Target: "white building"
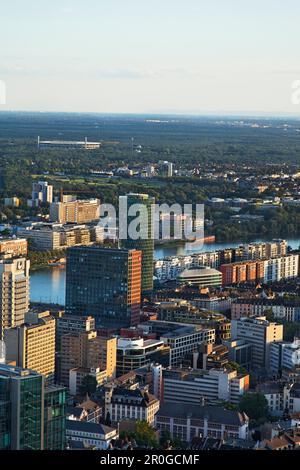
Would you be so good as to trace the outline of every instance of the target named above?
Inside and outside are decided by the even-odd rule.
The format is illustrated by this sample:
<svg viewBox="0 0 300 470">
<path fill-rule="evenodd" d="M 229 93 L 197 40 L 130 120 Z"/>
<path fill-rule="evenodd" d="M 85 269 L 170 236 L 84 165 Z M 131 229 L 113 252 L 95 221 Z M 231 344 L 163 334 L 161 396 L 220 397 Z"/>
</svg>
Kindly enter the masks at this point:
<svg viewBox="0 0 300 470">
<path fill-rule="evenodd" d="M 271 344 L 270 349 L 270 368 L 274 374 L 280 373 L 283 369 L 287 369 L 291 370 L 295 367 L 300 366 L 300 339 L 295 338 L 293 342 L 276 342 Z"/>
<path fill-rule="evenodd" d="M 46 181 L 38 181 L 37 183 L 33 181 L 32 188 L 32 201 L 33 205 L 34 205 L 41 203 L 52 203 L 53 199 L 53 186 L 51 185 Z"/>
<path fill-rule="evenodd" d="M 67 444 L 71 441 L 77 441 L 82 442 L 85 447 L 93 447 L 99 450 L 107 450 L 110 446 L 111 441 L 118 438 L 118 433 L 116 429 L 111 427 L 96 423 L 67 419 L 66 422 L 66 436 Z"/>
<path fill-rule="evenodd" d="M 239 318 L 241 319 L 231 321 L 231 340 L 243 340 L 247 343 L 252 345 L 252 368 L 262 367 L 263 368 L 268 368 L 270 361 L 270 348 L 272 343 L 275 342 L 282 341 L 283 337 L 283 325 L 267 321 L 266 317 L 249 318 Z"/>
<path fill-rule="evenodd" d="M 155 415 L 159 409 L 160 403 L 157 398 L 146 390 L 142 390 L 138 388 L 133 389 L 133 390 L 120 387 L 115 387 L 112 385 L 105 388 L 105 418 L 108 412 L 112 423 L 117 423 L 123 420 L 128 419 L 143 421 L 145 421 L 152 426 L 154 422 Z"/>
<path fill-rule="evenodd" d="M 202 406 L 199 404 L 193 405 L 182 402 L 180 403 L 164 403 L 156 416 L 155 423 L 155 427 L 161 432 L 165 431 L 170 433 L 171 438 L 177 438 L 184 442 L 189 443 L 195 437 L 212 437 L 221 439 L 225 438 L 242 439 L 247 439 L 249 435 L 248 429 L 249 419 L 245 413 L 227 409 L 216 406 Z"/>
<path fill-rule="evenodd" d="M 220 369 L 198 370 L 170 369 L 163 370 L 163 389 L 162 394 L 164 402 L 183 402 L 191 404 L 199 404 L 203 401 L 213 403 L 219 400 L 222 400 L 237 404 L 243 394 L 247 392 L 249 387 L 249 374 L 238 374 L 237 371 L 232 371 Z"/>
</svg>

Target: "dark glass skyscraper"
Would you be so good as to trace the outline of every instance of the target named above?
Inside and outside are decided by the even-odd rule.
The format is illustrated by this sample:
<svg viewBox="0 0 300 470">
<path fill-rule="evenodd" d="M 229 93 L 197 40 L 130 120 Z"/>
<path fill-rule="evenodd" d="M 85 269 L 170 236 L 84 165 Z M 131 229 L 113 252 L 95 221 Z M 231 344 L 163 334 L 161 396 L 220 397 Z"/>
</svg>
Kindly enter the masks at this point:
<svg viewBox="0 0 300 470">
<path fill-rule="evenodd" d="M 32 371 L 10 366 L 0 365 L 0 449 L 23 450 L 41 450 L 43 447 L 43 379 L 42 375 Z"/>
<path fill-rule="evenodd" d="M 119 328 L 137 324 L 139 320 L 141 289 L 141 251 L 112 248 L 104 248 L 98 245 L 82 246 L 68 248 L 67 253 L 66 278 L 66 313 L 74 315 L 92 315 L 95 319 L 97 327 Z"/>
<path fill-rule="evenodd" d="M 63 450 L 65 446 L 65 423 L 66 389 L 60 386 L 53 385 L 47 388 L 44 385 L 44 377 L 40 374 L 34 371 L 4 364 L 0 364 L 0 449 L 13 450 Z"/>
<path fill-rule="evenodd" d="M 154 212 L 152 209 L 155 203 L 155 198 L 145 194 L 130 193 L 125 196 L 120 196 L 120 201 L 125 198 L 127 198 L 127 204 L 128 210 L 134 204 L 143 204 L 147 210 L 145 224 L 147 224 L 147 238 L 132 239 L 129 235 L 126 239 L 121 239 L 120 243 L 122 247 L 130 249 L 134 248 L 142 252 L 142 292 L 146 293 L 153 290 L 153 267 L 154 245 L 154 221 L 153 216 Z M 127 226 L 129 227 L 130 223 L 135 217 L 127 215 Z M 144 225 L 142 220 L 140 225 Z M 140 218 L 143 219 L 143 216 Z"/>
<path fill-rule="evenodd" d="M 64 387 L 53 385 L 51 385 L 45 389 L 44 394 L 44 450 L 65 450 L 65 427 L 66 405 L 66 395 L 67 391 Z"/>
</svg>

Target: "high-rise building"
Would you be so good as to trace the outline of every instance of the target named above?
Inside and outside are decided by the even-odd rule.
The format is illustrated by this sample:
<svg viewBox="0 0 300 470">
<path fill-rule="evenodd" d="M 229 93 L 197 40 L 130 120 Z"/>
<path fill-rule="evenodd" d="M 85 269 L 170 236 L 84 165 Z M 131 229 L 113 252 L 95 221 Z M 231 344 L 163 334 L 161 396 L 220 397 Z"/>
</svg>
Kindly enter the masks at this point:
<svg viewBox="0 0 300 470">
<path fill-rule="evenodd" d="M 46 378 L 48 383 L 53 382 L 55 369 L 55 319 L 51 316 L 49 311 L 39 313 L 31 312 L 26 316 L 26 323 L 18 327 L 6 329 L 4 333 L 4 340 L 6 347 L 6 360 L 14 362 L 19 367 L 33 370 L 41 374 Z"/>
<path fill-rule="evenodd" d="M 91 316 L 81 316 L 64 314 L 62 311 L 56 318 L 56 348 L 58 352 L 60 345 L 61 337 L 66 334 L 71 333 L 75 333 L 86 332 L 90 331 L 95 330 L 95 319 Z"/>
<path fill-rule="evenodd" d="M 12 366 L 0 364 L 0 449 L 13 450 L 63 450 L 65 447 L 65 419 L 66 391 L 63 387 L 57 386 L 45 387 L 43 376 L 34 371 Z"/>
<path fill-rule="evenodd" d="M 172 177 L 173 175 L 173 163 L 168 161 L 159 161 L 158 164 L 158 172 L 160 176 L 168 177 Z"/>
<path fill-rule="evenodd" d="M 38 183 L 34 182 L 32 185 L 32 201 L 34 205 L 38 204 L 39 203 L 52 203 L 53 197 L 53 186 L 51 185 L 46 181 L 39 181 Z"/>
<path fill-rule="evenodd" d="M 143 205 L 146 209 L 146 213 L 137 213 L 136 217 L 139 217 L 141 227 L 143 226 L 147 227 L 147 238 L 143 238 L 143 233 L 139 239 L 133 239 L 127 231 L 127 238 L 120 240 L 122 248 L 135 249 L 142 251 L 142 292 L 147 292 L 153 290 L 153 266 L 154 244 L 154 212 L 155 198 L 150 196 L 147 194 L 142 194 L 130 193 L 125 196 L 120 196 L 120 207 L 126 207 L 127 203 L 127 213 L 128 215 L 130 207 L 136 204 Z M 127 228 L 128 229 L 131 222 L 136 216 L 127 215 Z M 122 223 L 120 218 L 119 216 L 120 223 Z"/>
<path fill-rule="evenodd" d="M 61 340 L 62 336 L 70 333 L 74 333 L 87 332 L 95 330 L 95 319 L 91 316 L 85 316 L 67 315 L 64 311 L 60 311 L 55 314 L 56 324 L 56 335 L 55 333 L 56 343 L 55 347 L 56 353 L 55 376 L 56 382 L 58 382 L 61 375 L 60 367 L 61 365 Z"/>
<path fill-rule="evenodd" d="M 96 327 L 104 326 L 117 329 L 137 324 L 139 320 L 141 289 L 141 251 L 133 250 L 109 248 L 104 248 L 98 245 L 81 247 L 73 247 L 67 250 L 66 279 L 66 314 L 83 316 L 88 314 L 94 316 L 96 323 Z"/>
<path fill-rule="evenodd" d="M 50 220 L 54 222 L 64 223 L 69 223 L 82 224 L 91 222 L 99 220 L 100 214 L 100 203 L 99 199 L 79 200 L 73 197 L 65 196 L 62 202 L 55 202 L 50 205 Z"/>
<path fill-rule="evenodd" d="M 243 340 L 248 344 L 252 345 L 251 368 L 268 368 L 270 361 L 270 347 L 272 343 L 282 341 L 283 337 L 283 325 L 268 321 L 265 316 L 253 318 L 243 318 L 236 320 L 232 320 L 231 325 L 231 336 L 232 340 Z"/>
<path fill-rule="evenodd" d="M 0 260 L 0 339 L 3 339 L 5 329 L 21 325 L 24 321 L 25 315 L 29 307 L 29 271 L 30 261 L 25 258 L 21 257 L 19 258 L 4 258 Z"/>
<path fill-rule="evenodd" d="M 69 387 L 70 381 L 70 371 L 80 368 L 82 377 L 89 375 L 91 371 L 105 371 L 105 378 L 114 378 L 116 374 L 116 366 L 117 342 L 116 338 L 105 338 L 98 336 L 96 330 L 87 332 L 69 333 L 61 337 L 60 360 L 60 382 Z M 98 374 L 101 381 L 103 374 Z"/>
<path fill-rule="evenodd" d="M 66 424 L 66 393 L 67 391 L 64 387 L 56 385 L 52 385 L 44 389 L 44 450 L 64 450 L 66 442 L 66 434 L 65 430 Z"/>
<path fill-rule="evenodd" d="M 0 449 L 23 450 L 39 450 L 43 448 L 43 377 L 36 372 L 14 367 L 4 365 L 0 365 Z"/>
</svg>

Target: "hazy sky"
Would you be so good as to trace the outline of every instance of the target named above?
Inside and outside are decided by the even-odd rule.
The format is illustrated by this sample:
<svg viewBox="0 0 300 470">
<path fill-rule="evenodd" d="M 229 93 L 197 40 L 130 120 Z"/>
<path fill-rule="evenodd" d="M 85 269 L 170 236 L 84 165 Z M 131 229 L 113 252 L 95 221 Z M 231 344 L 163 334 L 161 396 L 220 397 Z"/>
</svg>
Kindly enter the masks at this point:
<svg viewBox="0 0 300 470">
<path fill-rule="evenodd" d="M 0 0 L 0 79 L 6 83 L 6 105 L 0 105 L 0 109 L 31 110 L 154 113 L 212 113 L 265 112 L 278 113 L 291 112 L 300 113 L 300 106 L 291 103 L 292 83 L 300 78 L 300 0 L 65 0 Z"/>
</svg>

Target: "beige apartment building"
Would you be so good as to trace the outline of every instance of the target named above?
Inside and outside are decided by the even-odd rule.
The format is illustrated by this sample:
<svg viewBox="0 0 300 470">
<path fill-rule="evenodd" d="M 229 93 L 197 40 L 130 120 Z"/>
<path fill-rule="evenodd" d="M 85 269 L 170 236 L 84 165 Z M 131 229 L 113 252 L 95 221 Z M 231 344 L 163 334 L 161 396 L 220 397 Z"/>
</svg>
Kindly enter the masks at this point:
<svg viewBox="0 0 300 470">
<path fill-rule="evenodd" d="M 83 224 L 81 225 L 64 225 L 60 223 L 35 223 L 29 226 L 18 228 L 18 234 L 23 237 L 29 240 L 33 249 L 37 251 L 41 251 L 65 249 L 70 246 L 79 245 L 87 245 L 94 242 L 101 242 L 103 238 L 98 230 L 96 235 L 95 232 L 95 228 Z"/>
<path fill-rule="evenodd" d="M 65 224 L 65 223 L 69 223 L 82 224 L 92 222 L 98 220 L 100 216 L 100 199 L 78 200 L 73 197 L 67 196 L 63 196 L 63 202 L 55 202 L 50 205 L 50 220 L 53 221 Z"/>
<path fill-rule="evenodd" d="M 17 258 L 6 257 L 0 260 L 0 339 L 3 339 L 5 329 L 15 327 L 24 323 L 24 318 L 29 306 L 29 273 L 30 261 L 23 257 Z"/>
<path fill-rule="evenodd" d="M 2 254 L 14 256 L 26 256 L 27 254 L 28 244 L 26 239 L 24 238 L 7 238 L 9 239 L 4 239 L 0 240 L 0 252 L 1 256 Z"/>
<path fill-rule="evenodd" d="M 52 382 L 54 378 L 55 366 L 55 319 L 51 316 L 49 311 L 37 313 L 29 313 L 26 317 L 27 322 L 18 327 L 5 330 L 4 340 L 6 347 L 6 360 L 15 362 L 18 367 L 33 370 L 45 376 L 48 381 Z"/>
<path fill-rule="evenodd" d="M 74 369 L 80 369 L 82 376 L 89 375 L 91 371 L 105 371 L 105 377 L 98 372 L 95 376 L 102 380 L 108 378 L 114 378 L 116 374 L 116 358 L 117 342 L 116 338 L 104 338 L 97 336 L 97 331 L 89 331 L 85 332 L 75 332 L 64 335 L 62 335 L 61 339 L 60 356 L 61 360 L 60 365 L 60 382 L 66 386 L 69 386 L 70 376 L 70 372 Z M 81 371 L 85 369 L 85 374 Z"/>
</svg>

